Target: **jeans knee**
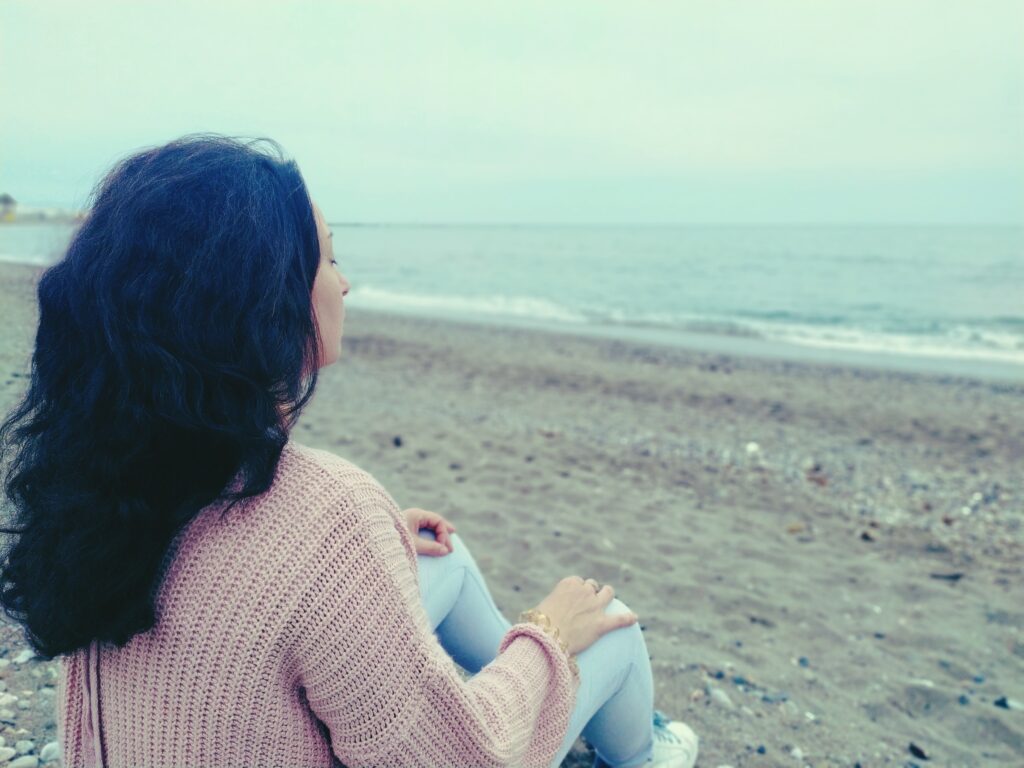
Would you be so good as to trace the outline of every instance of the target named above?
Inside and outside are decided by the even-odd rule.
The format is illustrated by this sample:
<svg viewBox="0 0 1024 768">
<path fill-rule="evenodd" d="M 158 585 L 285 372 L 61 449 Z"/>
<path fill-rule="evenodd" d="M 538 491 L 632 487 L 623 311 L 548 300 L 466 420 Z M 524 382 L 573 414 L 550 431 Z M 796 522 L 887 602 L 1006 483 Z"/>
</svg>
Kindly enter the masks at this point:
<svg viewBox="0 0 1024 768">
<path fill-rule="evenodd" d="M 615 629 L 601 638 L 606 642 L 615 643 L 619 648 L 621 653 L 625 653 L 639 646 L 647 647 L 638 620 L 629 625 Z M 605 613 L 609 615 L 615 615 L 632 612 L 628 606 L 617 598 L 613 598 L 605 609 Z"/>
</svg>

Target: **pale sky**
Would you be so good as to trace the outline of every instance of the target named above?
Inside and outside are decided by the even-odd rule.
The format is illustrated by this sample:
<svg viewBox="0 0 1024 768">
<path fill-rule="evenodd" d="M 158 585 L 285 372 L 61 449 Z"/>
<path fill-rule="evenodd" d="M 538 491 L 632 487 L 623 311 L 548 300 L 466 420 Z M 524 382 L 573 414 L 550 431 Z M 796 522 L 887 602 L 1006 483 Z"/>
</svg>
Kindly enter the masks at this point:
<svg viewBox="0 0 1024 768">
<path fill-rule="evenodd" d="M 1024 224 L 1024 3 L 1020 0 L 799 0 L 651 2 L 219 2 L 136 2 L 0 0 L 0 188 L 27 204 L 80 207 L 100 174 L 121 155 L 195 131 L 271 137 L 299 162 L 314 197 L 332 222 L 694 223 L 895 222 Z"/>
</svg>

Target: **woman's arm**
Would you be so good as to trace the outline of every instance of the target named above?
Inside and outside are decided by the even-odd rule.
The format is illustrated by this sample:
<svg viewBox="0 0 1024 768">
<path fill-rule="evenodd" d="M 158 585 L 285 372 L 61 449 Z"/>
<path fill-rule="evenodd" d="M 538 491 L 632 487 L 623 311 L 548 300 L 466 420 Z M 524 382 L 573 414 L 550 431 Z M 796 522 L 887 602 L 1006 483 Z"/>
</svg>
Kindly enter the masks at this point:
<svg viewBox="0 0 1024 768">
<path fill-rule="evenodd" d="M 367 474 L 367 480 L 352 489 L 348 509 L 337 515 L 312 564 L 312 581 L 295 617 L 297 670 L 311 709 L 330 731 L 334 753 L 350 768 L 363 765 L 547 766 L 558 751 L 567 729 L 579 681 L 556 642 L 533 624 L 514 624 L 502 641 L 497 658 L 467 682 L 432 632 L 421 600 L 415 572 L 407 556 L 413 539 L 393 499 Z"/>
</svg>

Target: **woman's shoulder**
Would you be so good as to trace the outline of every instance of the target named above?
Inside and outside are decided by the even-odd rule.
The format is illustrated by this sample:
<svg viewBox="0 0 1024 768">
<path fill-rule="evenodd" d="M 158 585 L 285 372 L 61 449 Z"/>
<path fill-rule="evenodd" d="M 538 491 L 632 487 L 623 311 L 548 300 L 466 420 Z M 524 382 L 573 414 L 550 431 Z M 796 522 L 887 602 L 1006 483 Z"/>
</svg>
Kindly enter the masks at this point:
<svg viewBox="0 0 1024 768">
<path fill-rule="evenodd" d="M 394 501 L 372 474 L 345 458 L 324 449 L 314 448 L 290 439 L 282 450 L 274 483 L 274 490 L 279 498 L 315 500 L 324 503 L 352 502 L 370 494 L 383 500 L 386 506 L 398 509 Z"/>
<path fill-rule="evenodd" d="M 376 531 L 394 527 L 398 532 L 407 555 L 415 565 L 415 546 L 400 507 L 374 476 L 347 459 L 326 450 L 314 448 L 289 440 L 282 452 L 274 488 L 277 498 L 294 506 L 298 500 L 297 517 L 303 520 L 306 525 L 319 531 L 314 538 L 330 537 L 339 530 L 351 531 L 355 528 L 366 526 Z"/>
<path fill-rule="evenodd" d="M 278 475 L 306 475 L 305 479 L 317 483 L 326 483 L 330 484 L 350 480 L 358 482 L 373 478 L 370 474 L 352 462 L 325 449 L 314 448 L 298 442 L 290 438 L 282 449 L 278 466 Z"/>
</svg>

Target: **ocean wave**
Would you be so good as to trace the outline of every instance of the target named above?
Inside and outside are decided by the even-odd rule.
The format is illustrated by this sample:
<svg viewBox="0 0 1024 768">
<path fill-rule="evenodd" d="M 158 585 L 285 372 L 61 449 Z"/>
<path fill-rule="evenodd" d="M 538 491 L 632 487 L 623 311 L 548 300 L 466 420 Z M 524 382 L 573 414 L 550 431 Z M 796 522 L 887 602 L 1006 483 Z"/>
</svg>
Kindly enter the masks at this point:
<svg viewBox="0 0 1024 768">
<path fill-rule="evenodd" d="M 49 266 L 57 260 L 52 254 L 43 254 L 7 253 L 0 252 L 0 262 L 7 263 L 22 264 L 34 266 Z"/>
<path fill-rule="evenodd" d="M 995 329 L 957 325 L 946 328 L 943 332 L 928 334 L 893 333 L 857 328 L 818 327 L 795 325 L 764 326 L 760 329 L 766 339 L 801 346 L 861 352 L 894 354 L 903 356 L 995 361 L 1024 365 L 1024 336 Z"/>
<path fill-rule="evenodd" d="M 995 361 L 1024 365 L 1024 334 L 1019 332 L 1015 322 L 1002 322 L 945 324 L 939 321 L 906 326 L 902 331 L 880 330 L 841 324 L 837 317 L 819 317 L 820 322 L 780 322 L 777 318 L 794 316 L 782 311 L 761 313 L 756 321 L 746 313 L 739 317 L 701 316 L 661 312 L 631 312 L 624 310 L 572 309 L 547 300 L 520 296 L 490 295 L 481 296 L 435 295 L 404 293 L 367 286 L 353 290 L 350 296 L 357 304 L 370 308 L 472 317 L 504 318 L 565 324 L 628 328 L 754 339 L 799 346 L 852 352 L 892 354 L 902 356 Z"/>
<path fill-rule="evenodd" d="M 570 323 L 585 323 L 589 320 L 585 315 L 552 302 L 541 299 L 517 296 L 491 295 L 473 297 L 452 295 L 402 293 L 369 286 L 353 288 L 348 298 L 357 306 L 361 305 L 370 308 L 423 311 L 447 314 L 497 316 Z"/>
</svg>

